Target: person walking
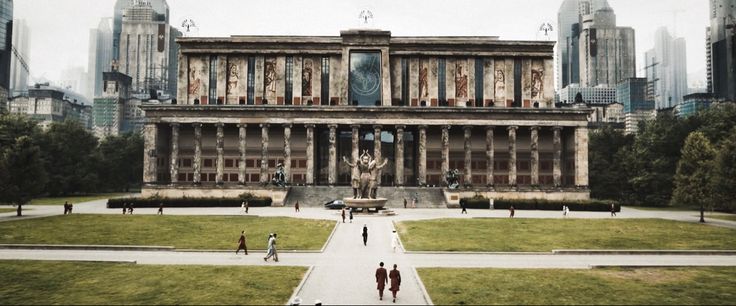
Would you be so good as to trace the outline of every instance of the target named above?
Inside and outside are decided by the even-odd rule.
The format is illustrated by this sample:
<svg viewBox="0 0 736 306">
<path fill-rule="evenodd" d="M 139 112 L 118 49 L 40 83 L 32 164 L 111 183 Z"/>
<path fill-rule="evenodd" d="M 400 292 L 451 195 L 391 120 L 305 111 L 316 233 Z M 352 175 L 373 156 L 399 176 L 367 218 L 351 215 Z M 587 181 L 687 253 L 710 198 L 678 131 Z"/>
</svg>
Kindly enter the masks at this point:
<svg viewBox="0 0 736 306">
<path fill-rule="evenodd" d="M 509 208 L 510 216 L 510 218 L 514 218 L 515 210 L 514 206 L 512 204 Z"/>
<path fill-rule="evenodd" d="M 564 217 L 568 216 L 567 215 L 567 206 L 565 205 L 564 204 L 562 208 L 563 216 Z"/>
<path fill-rule="evenodd" d="M 346 216 L 345 209 L 346 208 L 342 208 L 341 211 L 342 223 L 345 223 Z"/>
<path fill-rule="evenodd" d="M 128 204 L 124 202 L 123 201 L 122 210 L 122 214 L 125 215 L 126 213 Z"/>
<path fill-rule="evenodd" d="M 249 202 L 247 201 L 245 201 L 245 214 L 248 214 L 249 210 Z"/>
<path fill-rule="evenodd" d="M 67 215 L 69 210 L 69 206 L 67 202 L 66 201 L 63 205 L 64 211 L 64 215 Z"/>
<path fill-rule="evenodd" d="M 417 200 L 415 196 L 413 199 L 412 197 L 412 202 L 411 204 L 412 208 L 416 208 L 416 204 Z"/>
<path fill-rule="evenodd" d="M 397 248 L 399 248 L 400 244 L 400 240 L 398 235 L 395 229 L 394 229 L 392 233 L 391 244 L 393 252 L 395 253 Z"/>
<path fill-rule="evenodd" d="M 403 204 L 405 210 L 407 207 L 407 199 L 405 198 L 403 200 Z"/>
<path fill-rule="evenodd" d="M 383 294 L 383 292 L 385 288 L 386 283 L 388 283 L 388 278 L 386 269 L 384 268 L 384 264 L 385 263 L 381 262 L 379 264 L 379 268 L 376 270 L 375 275 L 377 285 L 377 289 L 379 293 L 379 300 L 382 300 Z"/>
<path fill-rule="evenodd" d="M 163 215 L 163 210 L 164 206 L 163 203 L 160 203 L 157 214 L 159 215 Z"/>
<path fill-rule="evenodd" d="M 389 276 L 391 286 L 389 289 L 392 293 L 393 299 L 393 303 L 397 302 L 396 301 L 397 293 L 400 289 L 399 289 L 401 281 L 401 278 L 400 273 L 397 269 L 397 265 L 395 263 L 393 266 L 393 270 L 391 270 L 388 276 Z"/>
<path fill-rule="evenodd" d="M 615 205 L 614 203 L 611 203 L 610 208 L 611 216 L 614 217 L 616 216 L 616 212 Z"/>
<path fill-rule="evenodd" d="M 264 261 L 266 261 L 270 258 L 273 257 L 275 262 L 278 262 L 278 258 L 276 248 L 276 242 L 277 234 L 273 233 L 272 232 L 269 236 L 268 244 L 267 249 L 267 255 L 268 256 L 264 257 Z"/>
<path fill-rule="evenodd" d="M 245 231 L 241 231 L 241 235 L 238 241 L 238 247 L 235 254 L 237 255 L 238 253 L 241 249 L 244 250 L 244 254 L 247 255 L 248 255 L 248 253 L 246 243 L 246 238 L 244 232 Z"/>
<path fill-rule="evenodd" d="M 565 216 L 568 216 L 570 211 L 569 206 L 565 205 Z"/>
<path fill-rule="evenodd" d="M 353 210 L 351 207 L 349 210 L 349 218 L 351 224 L 353 220 Z"/>
<path fill-rule="evenodd" d="M 244 200 L 242 203 L 241 201 L 241 210 L 244 215 L 246 213 L 245 202 Z"/>
<path fill-rule="evenodd" d="M 367 246 L 368 232 L 367 224 L 366 226 L 365 223 L 362 231 L 362 235 L 364 246 Z"/>
<path fill-rule="evenodd" d="M 128 214 L 132 215 L 133 213 L 134 207 L 133 203 L 130 203 L 128 207 Z"/>
<path fill-rule="evenodd" d="M 300 212 L 300 208 L 299 203 L 297 200 L 294 206 L 295 210 L 295 212 Z"/>
<path fill-rule="evenodd" d="M 71 214 L 72 214 L 73 206 L 72 202 L 71 204 L 70 202 L 68 205 L 68 213 Z"/>
<path fill-rule="evenodd" d="M 462 209 L 461 212 L 461 214 L 467 214 L 466 204 L 465 201 L 460 201 L 460 205 Z"/>
</svg>

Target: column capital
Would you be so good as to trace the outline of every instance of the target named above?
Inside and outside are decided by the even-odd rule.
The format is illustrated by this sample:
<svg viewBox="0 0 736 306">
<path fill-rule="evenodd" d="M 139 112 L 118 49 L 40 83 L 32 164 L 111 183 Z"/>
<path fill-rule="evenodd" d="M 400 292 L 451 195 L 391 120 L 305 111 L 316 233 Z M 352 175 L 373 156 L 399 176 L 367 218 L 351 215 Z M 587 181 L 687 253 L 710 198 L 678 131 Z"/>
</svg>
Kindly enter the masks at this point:
<svg viewBox="0 0 736 306">
<path fill-rule="evenodd" d="M 170 123 L 170 126 L 173 128 L 179 128 L 180 126 L 180 124 L 176 122 L 172 123 Z"/>
<path fill-rule="evenodd" d="M 404 125 L 397 125 L 394 127 L 398 130 L 403 130 L 407 127 Z"/>
<path fill-rule="evenodd" d="M 350 125 L 351 129 L 360 129 L 361 125 L 359 124 L 352 124 Z"/>
<path fill-rule="evenodd" d="M 463 128 L 465 131 L 470 130 L 474 129 L 473 128 L 473 126 L 469 125 L 465 125 L 467 126 L 463 126 Z"/>
<path fill-rule="evenodd" d="M 494 130 L 496 126 L 490 125 L 488 126 L 486 126 L 486 130 Z"/>
<path fill-rule="evenodd" d="M 382 125 L 373 125 L 373 128 L 376 129 L 382 129 Z"/>
<path fill-rule="evenodd" d="M 554 126 L 553 125 L 552 130 L 556 130 L 559 131 L 563 129 L 563 127 L 561 126 Z"/>
<path fill-rule="evenodd" d="M 443 125 L 442 128 L 444 130 L 450 130 L 452 126 L 450 125 Z"/>
<path fill-rule="evenodd" d="M 530 130 L 535 131 L 539 131 L 540 129 L 540 127 L 538 126 L 534 126 L 530 127 Z"/>
<path fill-rule="evenodd" d="M 422 129 L 426 130 L 428 126 L 426 125 L 420 125 L 416 126 L 421 130 Z"/>
<path fill-rule="evenodd" d="M 330 124 L 329 123 L 328 128 L 333 129 L 335 129 L 339 126 L 336 124 Z"/>
<path fill-rule="evenodd" d="M 309 129 L 311 129 L 309 128 L 313 129 L 315 128 L 315 124 L 305 124 L 305 127 Z"/>
<path fill-rule="evenodd" d="M 283 127 L 286 128 L 292 128 L 292 123 L 287 123 L 283 124 Z"/>
<path fill-rule="evenodd" d="M 192 126 L 195 128 L 201 128 L 203 124 L 201 123 L 192 123 Z"/>
<path fill-rule="evenodd" d="M 262 128 L 266 127 L 264 128 L 267 128 L 271 125 L 268 123 L 262 123 L 258 125 Z"/>
<path fill-rule="evenodd" d="M 514 130 L 514 131 L 518 129 L 518 126 L 509 126 L 508 125 L 507 130 L 512 131 L 510 130 Z"/>
<path fill-rule="evenodd" d="M 220 128 L 224 127 L 224 123 L 220 122 L 219 122 L 214 125 L 218 128 Z"/>
<path fill-rule="evenodd" d="M 241 128 L 247 128 L 248 125 L 244 123 L 241 123 L 236 125 L 238 126 L 236 127 Z"/>
</svg>

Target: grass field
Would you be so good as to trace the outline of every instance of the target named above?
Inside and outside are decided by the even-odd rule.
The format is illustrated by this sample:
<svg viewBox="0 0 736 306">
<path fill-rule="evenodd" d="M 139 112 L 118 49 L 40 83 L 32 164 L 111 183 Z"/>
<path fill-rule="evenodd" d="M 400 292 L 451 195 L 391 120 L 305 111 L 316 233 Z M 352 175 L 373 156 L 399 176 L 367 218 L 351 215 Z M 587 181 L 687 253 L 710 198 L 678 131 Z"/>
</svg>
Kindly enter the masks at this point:
<svg viewBox="0 0 736 306">
<path fill-rule="evenodd" d="M 200 305 L 223 304 L 261 304 L 284 305 L 308 268 L 300 267 L 211 266 L 166 266 L 111 263 L 49 262 L 17 261 L 0 261 L 0 304 L 14 305 L 21 304 L 85 304 L 89 305 L 104 304 L 170 304 L 196 304 Z"/>
<path fill-rule="evenodd" d="M 557 249 L 727 249 L 736 249 L 736 230 L 700 224 L 656 219 L 504 219 L 442 219 L 422 221 L 409 221 L 397 223 L 397 228 L 406 249 L 414 251 L 502 251 L 506 252 L 539 251 L 545 252 Z"/>
<path fill-rule="evenodd" d="M 736 215 L 724 215 L 720 214 L 718 215 L 710 215 L 706 214 L 705 216 L 706 222 L 707 222 L 709 218 L 717 219 L 721 220 L 732 221 L 736 221 Z"/>
<path fill-rule="evenodd" d="M 92 201 L 106 199 L 128 195 L 127 193 L 109 193 L 105 194 L 97 194 L 82 196 L 56 197 L 39 198 L 31 200 L 30 205 L 63 205 L 66 201 L 74 204 Z"/>
<path fill-rule="evenodd" d="M 0 213 L 6 213 L 15 212 L 18 210 L 15 208 L 0 208 Z M 27 209 L 23 209 L 24 211 Z"/>
<path fill-rule="evenodd" d="M 684 268 L 612 268 L 584 270 L 536 269 L 447 269 L 423 268 L 417 269 L 419 275 L 425 285 L 432 300 L 436 305 L 510 304 L 564 305 L 577 304 L 592 305 L 609 304 L 649 304 L 653 305 L 668 304 L 683 304 L 687 305 L 702 304 L 721 304 L 732 305 L 736 299 L 736 267 L 690 267 Z"/>
<path fill-rule="evenodd" d="M 45 244 L 137 245 L 173 246 L 182 249 L 235 249 L 241 231 L 245 229 L 248 249 L 265 249 L 269 232 L 278 232 L 278 247 L 283 250 L 316 250 L 321 249 L 335 225 L 334 221 L 300 219 L 283 217 L 229 216 L 119 215 L 98 215 L 74 214 L 35 219 L 4 222 L 0 222 L 0 243 Z"/>
</svg>

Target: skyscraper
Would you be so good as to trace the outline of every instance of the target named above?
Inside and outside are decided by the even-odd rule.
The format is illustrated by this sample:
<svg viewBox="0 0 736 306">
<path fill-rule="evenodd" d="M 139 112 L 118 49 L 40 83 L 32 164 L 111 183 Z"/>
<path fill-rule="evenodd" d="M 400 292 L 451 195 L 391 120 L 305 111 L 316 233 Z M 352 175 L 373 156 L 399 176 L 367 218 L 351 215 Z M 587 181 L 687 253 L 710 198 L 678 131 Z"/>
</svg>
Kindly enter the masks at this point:
<svg viewBox="0 0 736 306">
<path fill-rule="evenodd" d="M 10 63 L 12 55 L 12 34 L 13 24 L 12 20 L 13 16 L 13 0 L 0 0 L 0 109 L 5 109 L 9 92 L 10 74 Z"/>
<path fill-rule="evenodd" d="M 123 15 L 120 46 L 120 67 L 119 71 L 133 78 L 132 91 L 135 96 L 143 99 L 150 97 L 155 99 L 159 94 L 174 96 L 176 89 L 178 62 L 176 37 L 181 36 L 181 32 L 170 26 L 163 15 L 157 13 L 149 1 L 137 1 L 134 5 L 125 9 Z"/>
<path fill-rule="evenodd" d="M 575 83 L 579 83 L 579 57 L 578 42 L 580 31 L 580 27 L 582 16 L 590 14 L 593 12 L 608 6 L 607 0 L 564 0 L 558 12 L 558 41 L 556 50 L 557 54 L 557 88 L 561 89 L 570 84 Z"/>
<path fill-rule="evenodd" d="M 657 109 L 670 108 L 682 103 L 684 97 L 687 93 L 686 41 L 682 38 L 674 38 L 668 31 L 666 27 L 661 27 L 655 32 L 654 48 L 646 52 L 645 59 L 646 66 L 645 67 L 647 79 L 651 84 L 651 92 Z"/>
<path fill-rule="evenodd" d="M 112 18 L 102 18 L 97 28 L 90 30 L 89 58 L 88 67 L 88 86 L 86 94 L 90 97 L 99 97 L 103 91 L 103 72 L 110 72 L 113 58 L 112 43 Z"/>
<path fill-rule="evenodd" d="M 581 86 L 588 87 L 603 85 L 611 87 L 615 87 L 619 82 L 636 76 L 635 38 L 634 29 L 630 27 L 617 27 L 616 22 L 616 16 L 612 8 L 606 4 L 605 7 L 590 14 L 582 16 L 581 30 L 578 45 L 579 50 L 580 80 Z"/>
<path fill-rule="evenodd" d="M 24 93 L 28 91 L 30 56 L 30 31 L 25 20 L 19 19 L 13 20 L 13 31 L 12 44 L 16 49 L 17 53 L 11 54 L 10 81 L 9 90 L 10 88 L 10 96 L 16 96 Z"/>
<path fill-rule="evenodd" d="M 120 46 L 122 27 L 124 10 L 138 3 L 149 3 L 154 10 L 159 15 L 157 19 L 162 19 L 167 23 L 169 23 L 169 7 L 166 0 L 150 0 L 146 1 L 142 0 L 116 0 L 113 17 L 113 60 L 120 60 Z"/>
<path fill-rule="evenodd" d="M 707 30 L 707 35 L 706 39 L 708 55 L 707 54 L 708 79 L 709 89 L 712 91 L 714 98 L 736 101 L 736 0 L 710 0 L 710 26 Z"/>
</svg>

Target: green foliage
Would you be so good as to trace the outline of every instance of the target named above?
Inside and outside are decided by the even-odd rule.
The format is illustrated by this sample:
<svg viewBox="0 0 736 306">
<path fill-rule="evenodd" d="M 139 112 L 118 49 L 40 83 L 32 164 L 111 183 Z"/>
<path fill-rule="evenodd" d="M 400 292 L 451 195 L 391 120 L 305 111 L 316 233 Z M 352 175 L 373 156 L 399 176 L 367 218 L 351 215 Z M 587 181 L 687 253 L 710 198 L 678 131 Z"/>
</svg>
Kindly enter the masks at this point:
<svg viewBox="0 0 736 306">
<path fill-rule="evenodd" d="M 673 193 L 672 204 L 683 206 L 688 205 L 701 206 L 708 206 L 712 202 L 709 190 L 709 183 L 712 170 L 712 162 L 716 152 L 710 142 L 702 132 L 693 132 L 688 136 L 682 149 L 682 156 L 678 163 L 675 179 L 675 189 Z"/>
<path fill-rule="evenodd" d="M 133 204 L 135 208 L 157 208 L 162 204 L 166 207 L 240 207 L 243 201 L 247 201 L 250 207 L 262 207 L 271 206 L 272 199 L 268 197 L 255 197 L 251 195 L 250 197 L 228 198 L 160 198 L 156 197 L 150 198 L 120 198 L 108 199 L 107 208 L 122 208 L 125 203 Z"/>
<path fill-rule="evenodd" d="M 102 189 L 107 190 L 120 190 L 121 188 L 127 192 L 133 186 L 141 184 L 142 180 L 143 158 L 143 150 L 144 142 L 141 136 L 138 134 L 129 133 L 121 136 L 112 136 L 104 139 L 100 142 L 99 149 L 101 158 L 98 175 L 101 179 Z"/>
<path fill-rule="evenodd" d="M 100 162 L 100 155 L 96 149 L 98 144 L 97 139 L 80 124 L 76 121 L 67 120 L 61 123 L 52 123 L 45 135 L 44 151 L 46 152 L 46 168 L 51 182 L 45 190 L 51 195 L 66 195 L 72 193 L 89 193 L 97 190 L 99 179 L 97 168 Z"/>
<path fill-rule="evenodd" d="M 13 204 L 18 205 L 18 216 L 22 213 L 21 205 L 26 204 L 33 197 L 41 193 L 46 182 L 46 172 L 43 166 L 43 158 L 37 142 L 41 131 L 37 128 L 36 123 L 25 117 L 14 115 L 1 115 L 0 120 L 0 201 L 4 204 Z"/>
<path fill-rule="evenodd" d="M 736 211 L 736 127 L 730 130 L 729 136 L 722 141 L 715 156 L 712 167 L 713 171 L 709 185 L 713 201 L 713 207 L 717 210 L 732 212 Z"/>
<path fill-rule="evenodd" d="M 622 191 L 626 190 L 626 169 L 619 167 L 620 159 L 619 149 L 625 147 L 630 146 L 634 140 L 633 136 L 624 135 L 621 131 L 616 130 L 611 127 L 591 132 L 589 146 L 589 171 L 590 175 L 591 197 L 599 199 L 610 199 L 614 200 L 622 198 Z"/>
</svg>

